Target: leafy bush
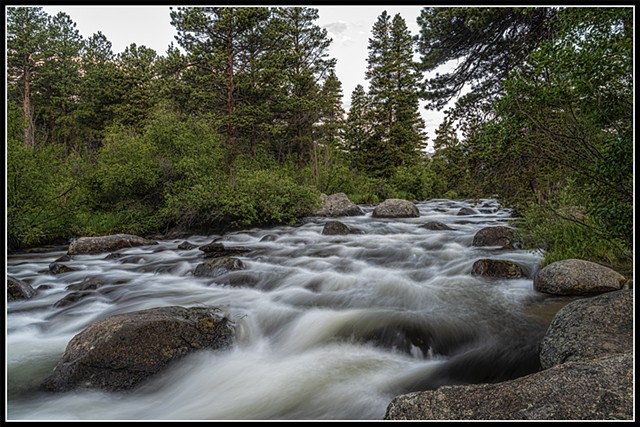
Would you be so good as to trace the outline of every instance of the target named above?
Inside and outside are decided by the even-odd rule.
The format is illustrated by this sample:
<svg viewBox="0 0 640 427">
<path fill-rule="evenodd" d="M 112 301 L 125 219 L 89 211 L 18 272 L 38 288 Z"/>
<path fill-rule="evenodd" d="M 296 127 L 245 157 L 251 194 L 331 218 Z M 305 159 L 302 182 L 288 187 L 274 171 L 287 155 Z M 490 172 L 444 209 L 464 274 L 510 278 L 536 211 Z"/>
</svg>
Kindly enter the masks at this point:
<svg viewBox="0 0 640 427">
<path fill-rule="evenodd" d="M 589 215 L 580 198 L 569 186 L 556 193 L 553 198 L 542 205 L 532 203 L 522 212 L 523 218 L 518 224 L 519 235 L 525 247 L 530 248 L 544 248 L 543 266 L 563 259 L 574 258 L 589 260 L 614 267 L 628 263 L 632 259 L 633 253 L 627 248 L 625 240 L 612 238 L 595 218 Z"/>
<path fill-rule="evenodd" d="M 76 183 L 70 166 L 72 158 L 66 160 L 63 147 L 50 145 L 42 147 L 26 147 L 20 137 L 21 121 L 19 113 L 10 108 L 8 118 L 7 159 L 7 228 L 8 238 L 27 246 L 42 244 L 59 237 L 70 237 L 70 229 L 75 220 L 75 216 L 78 206 Z"/>
<path fill-rule="evenodd" d="M 241 171 L 232 182 L 224 200 L 224 212 L 234 225 L 285 223 L 293 223 L 301 217 L 310 214 L 319 207 L 319 193 L 311 188 L 298 184 L 291 178 L 275 170 L 255 170 L 251 171 Z"/>
<path fill-rule="evenodd" d="M 435 175 L 432 170 L 428 168 L 424 163 L 410 166 L 401 166 L 396 168 L 393 175 L 390 180 L 390 184 L 393 188 L 395 197 L 411 200 L 411 199 L 424 200 L 433 196 L 433 188 L 435 180 Z"/>
</svg>

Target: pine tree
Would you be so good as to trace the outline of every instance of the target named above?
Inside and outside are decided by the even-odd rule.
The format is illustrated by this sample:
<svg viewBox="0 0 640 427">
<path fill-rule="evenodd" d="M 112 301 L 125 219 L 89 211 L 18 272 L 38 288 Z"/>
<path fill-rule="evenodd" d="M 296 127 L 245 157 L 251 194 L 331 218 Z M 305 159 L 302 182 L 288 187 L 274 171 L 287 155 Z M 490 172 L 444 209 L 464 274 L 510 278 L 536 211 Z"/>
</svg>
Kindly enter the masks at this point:
<svg viewBox="0 0 640 427">
<path fill-rule="evenodd" d="M 128 125 L 137 128 L 141 128 L 149 114 L 151 108 L 154 104 L 155 88 L 153 87 L 158 57 L 155 51 L 143 45 L 139 46 L 133 43 L 116 57 L 117 68 L 115 77 L 117 88 L 117 99 L 112 108 L 117 121 L 122 124 Z"/>
<path fill-rule="evenodd" d="M 313 126 L 320 118 L 321 103 L 320 98 L 321 87 L 320 82 L 328 77 L 335 66 L 335 59 L 328 59 L 328 48 L 331 42 L 325 30 L 313 22 L 319 18 L 317 9 L 301 7 L 284 7 L 274 9 L 275 18 L 281 26 L 282 41 L 276 54 L 280 55 L 281 69 L 284 79 L 283 88 L 277 108 L 287 125 L 284 136 L 288 146 L 279 148 L 281 160 L 283 154 L 296 155 L 301 166 L 307 162 L 313 147 Z"/>
<path fill-rule="evenodd" d="M 366 155 L 362 160 L 375 175 L 389 177 L 394 167 L 413 165 L 421 156 L 421 150 L 425 145 L 424 123 L 420 116 L 417 91 L 418 77 L 413 59 L 414 41 L 403 19 L 398 13 L 392 21 L 385 10 L 379 17 L 372 30 L 373 37 L 369 40 L 369 52 L 366 76 L 370 81 L 369 95 L 371 100 L 372 132 L 367 144 Z"/>
<path fill-rule="evenodd" d="M 342 106 L 342 84 L 338 78 L 334 70 L 331 70 L 329 75 L 323 85 L 320 94 L 321 107 L 320 112 L 320 120 L 318 134 L 316 140 L 318 144 L 337 148 L 343 146 L 344 116 L 344 110 Z"/>
<path fill-rule="evenodd" d="M 97 32 L 87 39 L 85 43 L 82 58 L 82 69 L 83 75 L 81 83 L 78 111 L 78 123 L 85 147 L 93 149 L 99 148 L 102 131 L 110 123 L 114 121 L 114 110 L 113 106 L 117 101 L 117 95 L 119 90 L 115 76 L 116 72 L 115 56 L 112 50 L 112 44 L 103 33 Z"/>
<path fill-rule="evenodd" d="M 61 12 L 49 19 L 48 30 L 49 37 L 48 48 L 48 57 L 40 72 L 40 81 L 38 93 L 34 95 L 34 103 L 36 103 L 36 121 L 42 123 L 49 142 L 62 144 L 70 148 L 77 132 L 77 114 L 81 80 L 81 53 L 84 42 L 75 24 L 67 14 Z"/>
<path fill-rule="evenodd" d="M 23 141 L 25 145 L 31 146 L 35 145 L 35 133 L 32 103 L 32 90 L 34 83 L 39 77 L 40 71 L 45 63 L 49 41 L 47 31 L 48 16 L 41 7 L 8 7 L 7 12 L 7 69 L 9 88 L 9 96 L 21 102 L 24 123 L 23 136 Z"/>
<path fill-rule="evenodd" d="M 236 107 L 238 95 L 237 79 L 239 71 L 243 68 L 244 64 L 240 63 L 240 53 L 244 49 L 248 37 L 259 23 L 269 18 L 269 10 L 265 8 L 201 7 L 183 7 L 171 11 L 171 22 L 178 31 L 177 41 L 189 53 L 190 65 L 195 66 L 211 74 L 209 93 L 222 96 L 224 100 L 223 109 L 225 117 L 226 137 L 228 146 L 232 147 L 236 146 L 237 130 L 237 120 Z"/>
<path fill-rule="evenodd" d="M 370 101 L 362 85 L 358 84 L 352 93 L 351 98 L 351 103 L 345 127 L 345 147 L 352 165 L 358 169 L 366 169 L 366 165 L 365 160 L 367 156 L 367 143 L 371 137 Z"/>
</svg>

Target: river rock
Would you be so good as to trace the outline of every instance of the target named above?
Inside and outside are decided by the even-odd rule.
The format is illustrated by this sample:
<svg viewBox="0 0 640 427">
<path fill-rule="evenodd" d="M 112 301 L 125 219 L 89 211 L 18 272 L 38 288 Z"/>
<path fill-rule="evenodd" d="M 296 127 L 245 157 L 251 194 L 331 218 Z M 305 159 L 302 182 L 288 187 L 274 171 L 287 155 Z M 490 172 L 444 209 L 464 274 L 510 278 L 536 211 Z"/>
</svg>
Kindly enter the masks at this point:
<svg viewBox="0 0 640 427">
<path fill-rule="evenodd" d="M 209 277 L 214 278 L 226 274 L 231 271 L 241 270 L 245 269 L 244 263 L 239 259 L 231 257 L 219 257 L 208 259 L 203 263 L 199 264 L 194 271 L 194 276 L 199 277 Z"/>
<path fill-rule="evenodd" d="M 157 241 L 146 239 L 138 236 L 126 234 L 118 234 L 114 235 L 93 237 L 82 237 L 75 240 L 69 245 L 68 252 L 69 255 L 84 254 L 91 254 L 115 251 L 119 249 L 138 246 L 153 245 L 159 244 Z"/>
<path fill-rule="evenodd" d="M 569 362 L 516 379 L 493 384 L 482 384 L 443 386 L 435 390 L 416 392 L 398 396 L 388 405 L 384 420 L 629 420 L 633 419 L 633 352 L 622 354 L 586 362 Z"/>
<path fill-rule="evenodd" d="M 492 227 L 487 227 L 478 231 L 474 236 L 472 246 L 497 246 L 508 247 L 513 246 L 515 242 L 513 229 L 505 226 L 496 226 Z"/>
<path fill-rule="evenodd" d="M 495 278 L 512 279 L 524 277 L 525 275 L 522 267 L 514 262 L 506 260 L 486 259 L 481 259 L 474 262 L 472 269 L 472 274 L 485 277 Z"/>
<path fill-rule="evenodd" d="M 99 294 L 93 290 L 85 290 L 81 291 L 77 291 L 71 292 L 66 295 L 62 298 L 54 303 L 53 306 L 55 308 L 63 308 L 74 304 L 90 296 L 95 296 Z"/>
<path fill-rule="evenodd" d="M 170 306 L 139 311 L 112 316 L 91 325 L 72 338 L 67 346 L 64 354 L 52 373 L 42 384 L 43 388 L 50 391 L 65 391 L 81 387 L 103 389 L 112 391 L 131 389 L 172 362 L 194 351 L 202 349 L 225 349 L 233 343 L 234 329 L 232 322 L 215 308 L 209 307 L 199 307 L 187 308 L 176 306 Z"/>
<path fill-rule="evenodd" d="M 321 208 L 314 214 L 317 216 L 333 217 L 344 216 L 352 216 L 363 215 L 364 213 L 361 208 L 355 204 L 343 193 L 338 193 L 328 196 L 321 193 Z"/>
<path fill-rule="evenodd" d="M 177 249 L 184 250 L 189 250 L 193 249 L 197 247 L 198 246 L 194 244 L 185 240 L 185 241 L 178 245 L 177 248 Z"/>
<path fill-rule="evenodd" d="M 435 231 L 446 230 L 456 230 L 443 223 L 436 221 L 431 221 L 419 226 L 423 228 Z"/>
<path fill-rule="evenodd" d="M 471 208 L 465 207 L 463 207 L 458 211 L 456 215 L 460 216 L 467 215 L 475 215 L 479 213 L 479 212 Z"/>
<path fill-rule="evenodd" d="M 576 259 L 568 259 L 549 264 L 537 272 L 534 278 L 534 289 L 541 292 L 557 295 L 580 295 L 595 294 L 623 289 L 622 288 L 626 281 L 625 277 L 610 268 L 588 261 Z"/>
<path fill-rule="evenodd" d="M 96 277 L 87 277 L 80 282 L 74 283 L 66 286 L 65 290 L 77 291 L 96 290 L 106 284 L 104 280 L 100 278 Z"/>
<path fill-rule="evenodd" d="M 339 221 L 328 221 L 324 226 L 322 232 L 323 235 L 337 235 L 358 234 L 362 234 L 361 230 L 353 228 Z"/>
<path fill-rule="evenodd" d="M 385 218 L 395 218 L 418 217 L 420 216 L 419 210 L 413 202 L 402 199 L 386 199 L 385 201 L 377 205 L 373 210 L 372 217 Z"/>
<path fill-rule="evenodd" d="M 583 361 L 618 353 L 630 352 L 633 348 L 633 290 L 621 290 L 587 298 L 583 298 L 572 302 L 563 307 L 556 315 L 552 321 L 541 343 L 540 356 L 541 366 L 546 369 L 559 364 L 572 361 Z"/>
<path fill-rule="evenodd" d="M 19 279 L 9 276 L 7 276 L 7 301 L 11 301 L 22 300 L 28 299 L 34 296 L 36 292 L 30 285 L 23 281 Z"/>
<path fill-rule="evenodd" d="M 213 242 L 198 248 L 204 253 L 206 258 L 223 257 L 228 257 L 234 255 L 250 252 L 250 249 L 241 247 L 233 247 L 235 248 L 226 247 L 223 243 Z"/>
<path fill-rule="evenodd" d="M 69 272 L 77 271 L 76 269 L 68 266 L 57 262 L 53 262 L 49 264 L 49 270 L 53 275 L 61 274 Z"/>
</svg>

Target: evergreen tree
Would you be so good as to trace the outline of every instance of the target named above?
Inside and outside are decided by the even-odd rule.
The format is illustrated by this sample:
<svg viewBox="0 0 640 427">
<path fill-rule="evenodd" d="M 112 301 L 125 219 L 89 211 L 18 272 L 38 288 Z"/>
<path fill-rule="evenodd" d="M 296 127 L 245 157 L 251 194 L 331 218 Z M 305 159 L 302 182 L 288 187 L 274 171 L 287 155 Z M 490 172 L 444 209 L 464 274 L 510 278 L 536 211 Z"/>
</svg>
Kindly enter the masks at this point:
<svg viewBox="0 0 640 427">
<path fill-rule="evenodd" d="M 99 149 L 102 132 L 106 126 L 114 121 L 115 117 L 114 103 L 116 104 L 119 90 L 116 78 L 117 69 L 111 43 L 102 32 L 97 32 L 86 40 L 82 57 L 82 69 L 83 75 L 81 83 L 78 111 L 78 123 L 85 147 L 92 149 Z"/>
<path fill-rule="evenodd" d="M 282 42 L 274 53 L 280 55 L 281 71 L 284 77 L 284 86 L 276 110 L 280 112 L 287 125 L 284 137 L 287 142 L 286 153 L 282 153 L 284 146 L 279 148 L 281 160 L 284 155 L 296 154 L 301 165 L 306 164 L 313 148 L 313 126 L 320 118 L 321 103 L 320 96 L 321 87 L 320 81 L 327 78 L 335 66 L 335 59 L 328 59 L 328 48 L 331 42 L 326 31 L 313 22 L 319 18 L 317 9 L 300 7 L 284 7 L 274 9 L 275 19 L 280 23 L 282 30 Z"/>
<path fill-rule="evenodd" d="M 336 148 L 342 148 L 344 141 L 343 137 L 344 127 L 344 110 L 342 104 L 342 84 L 333 70 L 331 70 L 329 75 L 323 85 L 320 94 L 321 107 L 320 112 L 320 122 L 318 126 L 318 136 L 316 140 L 319 144 Z"/>
<path fill-rule="evenodd" d="M 49 20 L 48 30 L 49 40 L 48 57 L 40 72 L 40 81 L 38 91 L 34 96 L 36 120 L 43 124 L 47 140 L 51 143 L 60 143 L 70 148 L 77 133 L 77 119 L 78 99 L 80 94 L 81 70 L 81 53 L 84 42 L 75 24 L 66 13 L 60 12 Z"/>
<path fill-rule="evenodd" d="M 440 73 L 426 79 L 423 86 L 422 95 L 428 102 L 428 108 L 441 109 L 460 93 L 466 85 L 470 90 L 456 102 L 456 106 L 452 112 L 457 117 L 472 115 L 485 114 L 491 101 L 503 91 L 502 83 L 514 68 L 525 61 L 527 57 L 542 42 L 551 38 L 555 30 L 553 24 L 558 9 L 546 7 L 535 8 L 509 7 L 482 8 L 478 7 L 427 7 L 422 9 L 418 22 L 421 28 L 418 45 L 423 71 L 429 72 L 456 59 L 457 65 L 454 70 Z M 480 103 L 486 107 L 475 111 L 465 111 L 469 108 L 477 108 Z"/>
<path fill-rule="evenodd" d="M 352 93 L 351 98 L 351 103 L 345 127 L 345 140 L 347 152 L 353 166 L 359 169 L 366 170 L 367 144 L 371 135 L 370 101 L 363 86 L 358 84 Z"/>
<path fill-rule="evenodd" d="M 30 146 L 35 145 L 35 133 L 32 100 L 33 87 L 39 76 L 41 70 L 46 62 L 48 50 L 49 35 L 47 31 L 48 16 L 41 7 L 8 7 L 7 12 L 7 69 L 9 88 L 9 97 L 21 103 L 24 123 L 23 134 L 23 144 Z"/>
<path fill-rule="evenodd" d="M 208 92 L 221 97 L 224 101 L 222 110 L 225 116 L 226 138 L 227 144 L 231 147 L 236 146 L 237 128 L 236 105 L 238 96 L 237 77 L 239 70 L 243 68 L 244 64 L 240 63 L 240 54 L 244 49 L 248 37 L 259 22 L 268 19 L 269 13 L 268 8 L 196 7 L 186 7 L 171 11 L 171 22 L 176 28 L 178 32 L 177 41 L 188 52 L 190 65 L 195 66 L 209 73 L 212 77 L 209 81 L 212 86 Z"/>
<path fill-rule="evenodd" d="M 394 167 L 411 165 L 421 158 L 421 150 L 425 145 L 424 123 L 420 117 L 417 91 L 418 77 L 413 59 L 414 41 L 403 18 L 398 14 L 392 19 L 385 10 L 379 17 L 372 30 L 373 37 L 369 40 L 369 53 L 366 77 L 370 80 L 369 94 L 371 102 L 372 120 L 372 134 L 367 143 L 366 156 L 363 160 L 374 174 L 389 178 Z"/>
<path fill-rule="evenodd" d="M 119 123 L 137 128 L 141 128 L 147 118 L 154 103 L 156 92 L 154 85 L 156 73 L 156 65 L 158 58 L 155 50 L 133 43 L 116 57 L 116 69 L 115 76 L 117 97 L 112 107 L 113 113 Z"/>
</svg>

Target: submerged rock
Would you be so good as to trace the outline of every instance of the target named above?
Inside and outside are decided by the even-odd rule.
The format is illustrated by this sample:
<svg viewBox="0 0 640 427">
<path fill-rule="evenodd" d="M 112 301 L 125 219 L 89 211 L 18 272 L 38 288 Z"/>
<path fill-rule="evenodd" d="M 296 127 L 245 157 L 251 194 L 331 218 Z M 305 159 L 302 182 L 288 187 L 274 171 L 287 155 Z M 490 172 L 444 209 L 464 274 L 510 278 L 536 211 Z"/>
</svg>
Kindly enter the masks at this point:
<svg viewBox="0 0 640 427">
<path fill-rule="evenodd" d="M 242 270 L 246 268 L 244 264 L 240 259 L 229 257 L 219 257 L 215 258 L 209 259 L 203 263 L 199 264 L 194 271 L 194 276 L 199 277 L 209 277 L 214 278 L 226 274 L 231 271 Z"/>
<path fill-rule="evenodd" d="M 77 269 L 73 268 L 57 262 L 53 262 L 49 264 L 49 270 L 53 275 L 61 274 L 69 272 L 77 271 Z"/>
<path fill-rule="evenodd" d="M 525 275 L 522 267 L 514 262 L 506 260 L 486 259 L 479 259 L 473 265 L 471 274 L 485 277 L 496 278 L 512 279 L 524 277 Z"/>
<path fill-rule="evenodd" d="M 452 228 L 445 224 L 437 221 L 431 221 L 419 226 L 423 228 L 435 231 L 446 230 L 454 230 L 456 229 Z"/>
<path fill-rule="evenodd" d="M 194 244 L 185 240 L 185 241 L 178 245 L 177 248 L 177 249 L 184 250 L 188 250 L 193 249 L 197 247 L 198 246 Z"/>
<path fill-rule="evenodd" d="M 187 308 L 175 306 L 150 309 L 112 316 L 91 325 L 75 336 L 68 344 L 64 354 L 51 375 L 44 380 L 42 388 L 52 391 L 65 391 L 81 387 L 111 390 L 122 390 L 131 389 L 172 362 L 194 351 L 202 349 L 226 349 L 232 344 L 234 337 L 234 324 L 216 308 L 208 307 Z"/>
<path fill-rule="evenodd" d="M 456 215 L 460 216 L 467 215 L 475 215 L 479 214 L 479 212 L 471 208 L 465 207 L 463 207 L 458 211 Z"/>
<path fill-rule="evenodd" d="M 328 221 L 323 228 L 322 233 L 324 235 L 337 235 L 358 234 L 362 234 L 362 231 L 351 227 L 339 221 Z"/>
<path fill-rule="evenodd" d="M 30 285 L 23 281 L 19 279 L 9 276 L 7 276 L 6 284 L 7 290 L 7 301 L 12 301 L 28 299 L 33 297 L 37 293 Z"/>
<path fill-rule="evenodd" d="M 206 258 L 225 257 L 250 252 L 250 249 L 241 247 L 227 247 L 222 243 L 216 242 L 212 242 L 212 243 L 205 245 L 199 247 L 199 250 L 203 252 Z"/>
</svg>

